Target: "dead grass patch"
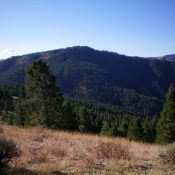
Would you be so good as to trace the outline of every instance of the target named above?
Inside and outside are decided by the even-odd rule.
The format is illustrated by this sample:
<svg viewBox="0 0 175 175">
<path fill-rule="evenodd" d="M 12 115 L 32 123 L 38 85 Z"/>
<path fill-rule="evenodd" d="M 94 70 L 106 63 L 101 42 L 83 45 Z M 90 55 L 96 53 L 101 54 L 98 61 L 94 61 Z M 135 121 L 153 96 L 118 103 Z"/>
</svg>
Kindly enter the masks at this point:
<svg viewBox="0 0 175 175">
<path fill-rule="evenodd" d="M 12 162 L 12 166 L 21 168 L 25 168 L 32 171 L 39 171 L 48 174 L 54 172 L 64 172 L 76 174 L 128 174 L 129 170 L 133 170 L 134 174 L 138 170 L 143 174 L 148 173 L 147 172 L 157 168 L 164 167 L 164 161 L 162 164 L 161 160 L 160 153 L 166 152 L 166 157 L 169 154 L 169 160 L 171 155 L 172 162 L 175 162 L 174 156 L 175 154 L 175 149 L 169 149 L 169 151 L 163 151 L 168 148 L 156 145 L 144 144 L 136 142 L 131 142 L 125 139 L 121 138 L 114 138 L 102 137 L 97 135 L 83 134 L 70 132 L 56 131 L 45 129 L 41 127 L 21 128 L 13 127 L 15 126 L 0 125 L 3 131 L 3 136 L 8 139 L 13 138 L 13 139 L 22 152 L 22 155 L 18 158 L 17 158 Z"/>
<path fill-rule="evenodd" d="M 128 147 L 120 144 L 121 143 L 110 142 L 112 141 L 106 142 L 104 142 L 100 141 L 97 146 L 96 145 L 95 151 L 97 155 L 98 159 L 125 159 L 129 160 L 130 159 L 130 155 Z"/>
<path fill-rule="evenodd" d="M 33 164 L 34 163 L 45 163 L 47 160 L 48 151 L 41 145 L 38 145 L 33 143 L 33 145 L 32 145 L 28 148 L 29 156 L 29 162 Z"/>
</svg>

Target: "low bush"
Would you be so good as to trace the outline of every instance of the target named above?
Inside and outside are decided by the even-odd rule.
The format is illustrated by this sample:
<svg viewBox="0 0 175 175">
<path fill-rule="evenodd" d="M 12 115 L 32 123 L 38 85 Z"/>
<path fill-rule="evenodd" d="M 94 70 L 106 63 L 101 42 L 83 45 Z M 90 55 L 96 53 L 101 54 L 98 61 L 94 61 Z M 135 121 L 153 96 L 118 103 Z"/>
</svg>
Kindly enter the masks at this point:
<svg viewBox="0 0 175 175">
<path fill-rule="evenodd" d="M 30 154 L 30 162 L 33 163 L 43 163 L 47 161 L 48 150 L 44 148 L 45 147 L 41 145 L 37 143 L 38 144 L 32 143 L 34 144 L 30 146 L 28 150 Z"/>
<path fill-rule="evenodd" d="M 118 159 L 122 159 L 129 160 L 130 158 L 130 154 L 129 150 L 127 146 L 124 146 L 118 143 L 110 142 L 99 142 L 98 146 L 95 148 L 95 152 L 96 152 L 98 158 L 103 159 L 113 159 L 111 158 Z"/>
<path fill-rule="evenodd" d="M 166 155 L 165 155 L 167 159 L 171 164 L 175 164 L 175 144 L 173 144 L 169 146 L 166 152 Z"/>
<path fill-rule="evenodd" d="M 0 137 L 0 173 L 4 167 L 5 168 L 12 159 L 12 158 L 20 156 L 20 150 L 17 148 L 15 143 L 11 140 L 7 140 L 2 137 Z"/>
</svg>

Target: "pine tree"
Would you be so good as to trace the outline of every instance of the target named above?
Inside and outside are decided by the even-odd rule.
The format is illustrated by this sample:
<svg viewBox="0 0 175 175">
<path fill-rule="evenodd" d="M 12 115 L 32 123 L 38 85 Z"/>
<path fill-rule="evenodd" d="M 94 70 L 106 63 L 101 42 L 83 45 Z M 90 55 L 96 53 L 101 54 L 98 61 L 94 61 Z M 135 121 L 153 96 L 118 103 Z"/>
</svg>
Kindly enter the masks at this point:
<svg viewBox="0 0 175 175">
<path fill-rule="evenodd" d="M 61 128 L 62 127 L 61 129 L 68 130 L 72 130 L 72 131 L 77 129 L 77 124 L 76 115 L 74 111 L 73 113 L 73 108 L 70 103 L 70 102 L 66 100 L 67 101 L 64 101 L 62 108 L 63 106 L 63 113 L 64 117 L 61 118 L 65 120 L 63 122 L 62 120 L 62 124 Z"/>
<path fill-rule="evenodd" d="M 117 132 L 118 136 L 125 137 L 127 136 L 128 127 L 129 125 L 129 121 L 130 119 L 128 117 L 124 116 L 120 116 L 119 120 L 118 133 Z"/>
<path fill-rule="evenodd" d="M 112 132 L 110 122 L 106 120 L 104 120 L 103 123 L 100 134 L 103 135 L 108 136 L 112 136 L 112 133 L 111 130 Z"/>
<path fill-rule="evenodd" d="M 117 119 L 113 122 L 112 121 L 110 132 L 111 132 L 111 136 L 117 136 L 118 135 L 118 131 L 119 123 Z"/>
<path fill-rule="evenodd" d="M 138 118 L 133 117 L 135 118 L 132 118 L 129 124 L 128 129 L 127 138 L 131 140 L 135 140 L 140 141 L 142 138 L 143 134 L 142 131 L 143 133 L 142 129 L 141 122 Z"/>
<path fill-rule="evenodd" d="M 146 117 L 143 123 L 143 141 L 146 142 L 151 142 L 151 131 L 150 124 L 150 120 Z"/>
<path fill-rule="evenodd" d="M 90 119 L 91 121 L 91 126 L 92 124 L 91 129 L 91 131 L 94 133 L 100 133 L 102 126 L 102 120 L 99 114 L 100 113 L 94 112 L 96 113 L 92 112 L 91 111 Z"/>
<path fill-rule="evenodd" d="M 150 124 L 150 141 L 151 143 L 155 142 L 156 136 L 156 127 L 158 120 L 157 116 L 154 116 L 150 122 L 149 126 Z"/>
<path fill-rule="evenodd" d="M 91 124 L 90 115 L 86 109 L 85 107 L 81 107 L 79 110 L 79 128 L 80 132 L 91 132 Z"/>
<path fill-rule="evenodd" d="M 26 73 L 25 83 L 26 97 L 30 107 L 30 112 L 33 113 L 37 113 L 37 114 L 42 116 L 43 118 L 42 122 L 45 126 L 53 128 L 61 128 L 63 115 L 62 114 L 62 109 L 63 97 L 58 88 L 55 84 L 55 76 L 51 75 L 51 74 L 48 67 L 46 63 L 41 60 L 37 61 L 34 61 L 31 66 L 28 67 Z"/>
<path fill-rule="evenodd" d="M 172 85 L 170 85 L 169 89 L 166 95 L 166 99 L 165 103 L 163 107 L 163 109 L 160 115 L 160 118 L 157 125 L 157 131 L 156 142 L 162 144 L 171 143 L 175 141 L 175 87 Z"/>
<path fill-rule="evenodd" d="M 14 119 L 15 124 L 19 125 L 24 127 L 27 122 L 28 118 L 27 117 L 28 112 L 27 109 L 28 109 L 28 105 L 24 99 L 20 99 L 20 98 L 16 101 L 15 106 L 15 111 L 16 115 Z"/>
</svg>

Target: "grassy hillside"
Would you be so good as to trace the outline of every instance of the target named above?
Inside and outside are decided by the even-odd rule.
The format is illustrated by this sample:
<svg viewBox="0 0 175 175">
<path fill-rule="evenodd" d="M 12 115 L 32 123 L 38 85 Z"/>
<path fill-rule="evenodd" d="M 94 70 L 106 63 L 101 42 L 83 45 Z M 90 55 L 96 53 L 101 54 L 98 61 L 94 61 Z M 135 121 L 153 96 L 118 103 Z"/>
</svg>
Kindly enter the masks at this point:
<svg viewBox="0 0 175 175">
<path fill-rule="evenodd" d="M 12 174 L 19 172 L 22 174 L 49 174 L 47 175 L 56 174 L 113 174 L 140 175 L 144 174 L 153 175 L 158 175 L 167 174 L 171 175 L 175 174 L 174 155 L 174 148 L 173 152 L 169 152 L 171 146 L 162 146 L 131 142 L 125 139 L 119 138 L 112 138 L 102 137 L 95 135 L 83 135 L 76 133 L 71 133 L 44 129 L 39 127 L 25 129 L 4 125 L 0 126 L 4 130 L 1 134 L 7 139 L 13 139 L 17 143 L 17 147 L 21 149 L 22 153 L 19 158 L 14 158 L 12 162 L 8 165 L 12 168 L 8 170 Z"/>
<path fill-rule="evenodd" d="M 152 116 L 159 113 L 165 93 L 171 83 L 175 83 L 175 63 L 164 60 L 140 58 L 141 57 L 131 57 L 110 52 L 104 51 L 98 51 L 88 47 L 72 47 L 70 48 L 62 49 L 25 55 L 10 58 L 0 62 L 0 80 L 1 84 L 22 84 L 24 81 L 24 75 L 26 67 L 34 60 L 39 59 L 43 59 L 48 63 L 50 70 L 57 78 L 57 82 L 65 96 L 75 98 L 89 100 L 123 107 L 126 109 L 135 113 L 139 112 L 146 116 L 147 115 Z"/>
</svg>

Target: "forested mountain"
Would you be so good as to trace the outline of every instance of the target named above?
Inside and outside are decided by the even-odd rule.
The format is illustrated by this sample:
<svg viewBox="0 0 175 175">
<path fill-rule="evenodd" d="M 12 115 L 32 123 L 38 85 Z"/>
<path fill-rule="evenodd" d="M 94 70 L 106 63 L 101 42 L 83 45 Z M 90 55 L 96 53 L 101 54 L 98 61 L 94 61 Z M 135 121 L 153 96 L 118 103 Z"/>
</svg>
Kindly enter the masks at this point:
<svg viewBox="0 0 175 175">
<path fill-rule="evenodd" d="M 158 114 L 162 106 L 164 98 L 164 95 L 171 83 L 175 83 L 175 63 L 162 59 L 161 60 L 152 58 L 148 59 L 137 57 L 131 57 L 107 51 L 98 51 L 88 47 L 83 47 L 78 46 L 74 47 L 69 47 L 69 48 L 36 53 L 20 56 L 12 57 L 8 59 L 0 61 L 0 80 L 1 84 L 6 84 L 10 85 L 15 84 L 24 84 L 24 78 L 25 68 L 35 60 L 42 59 L 48 63 L 50 70 L 57 78 L 57 82 L 65 96 L 115 105 L 119 106 L 125 110 L 134 113 L 139 113 L 143 115 L 151 115 Z"/>
<path fill-rule="evenodd" d="M 173 55 L 166 55 L 162 57 L 159 58 L 161 59 L 169 61 L 175 61 L 175 54 L 171 54 Z"/>
</svg>

